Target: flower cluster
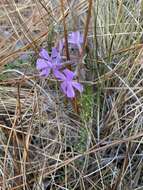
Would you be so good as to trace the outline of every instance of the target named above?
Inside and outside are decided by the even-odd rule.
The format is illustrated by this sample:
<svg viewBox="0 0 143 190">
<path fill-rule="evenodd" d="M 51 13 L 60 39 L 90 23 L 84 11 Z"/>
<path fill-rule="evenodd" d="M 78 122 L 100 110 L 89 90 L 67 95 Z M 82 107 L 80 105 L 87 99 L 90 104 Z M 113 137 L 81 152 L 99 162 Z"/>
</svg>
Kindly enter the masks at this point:
<svg viewBox="0 0 143 190">
<path fill-rule="evenodd" d="M 53 47 L 50 56 L 49 53 L 43 48 L 41 49 L 39 54 L 39 58 L 38 58 L 36 63 L 36 67 L 39 71 L 40 72 L 40 76 L 48 77 L 51 72 L 61 83 L 60 85 L 61 87 L 62 92 L 69 98 L 74 98 L 75 96 L 75 90 L 77 90 L 80 92 L 84 91 L 83 90 L 83 86 L 79 83 L 75 81 L 74 82 L 75 74 L 75 73 L 66 68 L 63 68 L 63 65 L 60 53 L 63 49 L 65 43 L 63 38 L 59 43 L 59 48 Z M 73 32 L 68 35 L 68 43 L 77 46 L 81 51 L 81 45 L 83 42 L 83 37 L 78 30 L 77 32 Z"/>
</svg>

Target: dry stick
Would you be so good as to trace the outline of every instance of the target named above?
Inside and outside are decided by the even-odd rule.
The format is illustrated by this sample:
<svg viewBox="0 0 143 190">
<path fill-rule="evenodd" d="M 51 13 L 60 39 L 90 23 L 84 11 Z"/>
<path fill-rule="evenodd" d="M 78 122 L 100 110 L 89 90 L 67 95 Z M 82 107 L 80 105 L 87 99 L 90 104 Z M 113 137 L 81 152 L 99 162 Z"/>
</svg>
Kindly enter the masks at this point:
<svg viewBox="0 0 143 190">
<path fill-rule="evenodd" d="M 67 61 L 70 60 L 70 56 L 68 46 L 67 30 L 66 24 L 66 20 L 64 12 L 64 4 L 63 0 L 61 0 L 61 8 L 63 19 L 64 32 L 65 44 L 66 55 Z M 74 109 L 77 114 L 79 114 L 79 108 L 77 98 L 75 98 L 72 100 L 72 104 Z M 71 69 L 71 65 L 68 65 L 67 67 L 70 71 Z"/>
<path fill-rule="evenodd" d="M 89 2 L 88 8 L 88 12 L 86 21 L 84 33 L 84 37 L 83 42 L 82 51 L 80 55 L 81 56 L 81 60 L 77 70 L 78 74 L 81 72 L 79 71 L 82 66 L 83 66 L 82 61 L 83 56 L 86 46 L 87 42 L 87 38 L 89 26 L 91 16 L 92 4 L 92 0 L 87 1 Z"/>
<path fill-rule="evenodd" d="M 89 2 L 88 11 L 86 23 L 84 33 L 83 45 L 82 50 L 82 56 L 83 54 L 84 53 L 87 42 L 87 38 L 89 26 L 91 16 L 92 4 L 92 0 L 87 1 Z"/>
<path fill-rule="evenodd" d="M 78 69 L 77 70 L 79 74 L 80 72 L 79 71 L 82 66 L 83 66 L 82 61 L 82 60 L 84 53 L 87 43 L 87 38 L 89 26 L 91 16 L 92 4 L 92 0 L 87 1 L 89 2 L 88 11 L 87 17 L 85 25 L 84 34 L 83 44 L 81 54 L 81 60 L 79 66 L 78 64 Z"/>
<path fill-rule="evenodd" d="M 66 54 L 67 60 L 70 60 L 69 49 L 68 48 L 68 44 L 67 33 L 66 22 L 64 12 L 64 4 L 63 0 L 61 0 L 61 8 L 63 19 L 64 32 L 65 44 Z M 69 66 L 70 71 L 71 70 L 71 66 Z"/>
<path fill-rule="evenodd" d="M 80 63 L 77 69 L 78 75 L 80 75 L 80 71 L 79 71 L 82 66 L 83 66 L 82 61 L 83 56 L 86 46 L 87 42 L 87 38 L 89 26 L 91 16 L 92 4 L 92 0 L 89 0 L 88 12 L 86 21 L 84 33 L 84 37 L 83 42 L 82 51 L 80 55 L 81 59 Z"/>
</svg>

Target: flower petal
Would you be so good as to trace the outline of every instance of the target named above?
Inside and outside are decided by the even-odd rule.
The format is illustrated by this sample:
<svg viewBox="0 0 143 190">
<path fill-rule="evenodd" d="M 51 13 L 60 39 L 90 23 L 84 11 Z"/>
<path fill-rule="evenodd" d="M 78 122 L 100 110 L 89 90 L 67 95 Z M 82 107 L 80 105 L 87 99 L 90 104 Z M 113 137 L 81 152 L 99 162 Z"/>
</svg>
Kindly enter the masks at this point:
<svg viewBox="0 0 143 190">
<path fill-rule="evenodd" d="M 39 58 L 38 60 L 37 58 L 36 64 L 36 68 L 39 70 L 46 68 L 48 66 L 48 62 L 43 59 Z"/>
<path fill-rule="evenodd" d="M 53 73 L 54 71 L 54 76 L 58 79 L 63 81 L 66 80 L 66 79 L 63 73 L 62 74 L 59 70 L 55 69 L 54 69 Z"/>
<path fill-rule="evenodd" d="M 58 48 L 59 52 L 63 52 L 62 51 L 64 47 L 64 39 L 62 39 L 59 41 Z"/>
<path fill-rule="evenodd" d="M 77 45 L 81 44 L 82 42 L 83 44 L 83 34 L 82 34 L 78 31 L 75 32 L 75 33 Z"/>
<path fill-rule="evenodd" d="M 65 95 L 67 95 L 67 83 L 66 82 L 62 82 L 61 84 L 61 88 Z"/>
<path fill-rule="evenodd" d="M 52 46 L 51 58 L 53 65 L 57 65 L 61 64 L 61 58 L 60 54 L 57 50 L 57 48 L 53 47 Z"/>
<path fill-rule="evenodd" d="M 81 32 L 78 31 L 74 32 L 74 36 L 75 42 L 77 45 L 80 43 L 80 33 Z"/>
<path fill-rule="evenodd" d="M 56 65 L 61 65 L 62 63 L 61 62 L 61 58 L 59 54 L 58 56 L 54 62 Z"/>
<path fill-rule="evenodd" d="M 72 85 L 72 86 L 80 92 L 84 91 L 83 90 L 83 85 L 77 82 L 74 82 L 73 80 Z"/>
<path fill-rule="evenodd" d="M 76 37 L 75 39 L 76 35 L 75 37 L 74 32 L 73 32 L 69 34 L 68 37 L 68 43 L 75 44 L 76 44 Z"/>
<path fill-rule="evenodd" d="M 52 59 L 57 57 L 58 55 L 58 53 L 57 48 L 53 47 L 52 46 L 52 50 L 51 55 Z"/>
<path fill-rule="evenodd" d="M 72 80 L 74 77 L 75 75 L 76 74 L 68 69 L 64 69 L 63 72 L 65 75 L 67 79 L 68 80 Z"/>
<path fill-rule="evenodd" d="M 48 77 L 48 76 L 50 73 L 51 69 L 50 68 L 46 68 L 44 69 L 40 72 L 40 76 L 43 76 Z"/>
<path fill-rule="evenodd" d="M 75 31 L 73 32 L 68 35 L 68 41 L 69 43 L 79 46 L 82 42 L 83 44 L 83 36 L 79 31 Z"/>
<path fill-rule="evenodd" d="M 40 51 L 39 55 L 40 57 L 46 59 L 47 60 L 51 59 L 50 58 L 48 53 L 43 47 Z"/>
<path fill-rule="evenodd" d="M 73 88 L 72 83 L 68 82 L 67 85 L 67 97 L 71 98 L 75 97 L 75 93 Z"/>
</svg>

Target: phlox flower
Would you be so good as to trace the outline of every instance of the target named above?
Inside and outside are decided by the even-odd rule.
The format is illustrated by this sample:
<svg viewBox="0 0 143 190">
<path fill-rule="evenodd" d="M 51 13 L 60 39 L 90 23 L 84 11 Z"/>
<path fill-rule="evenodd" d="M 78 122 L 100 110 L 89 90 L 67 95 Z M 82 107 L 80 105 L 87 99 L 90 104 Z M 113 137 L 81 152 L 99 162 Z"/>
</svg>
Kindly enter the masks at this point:
<svg viewBox="0 0 143 190">
<path fill-rule="evenodd" d="M 41 50 L 39 54 L 40 57 L 38 58 L 36 63 L 36 67 L 39 71 L 40 72 L 40 76 L 43 76 L 48 77 L 51 71 L 53 71 L 54 74 L 55 70 L 60 68 L 61 66 L 61 58 L 59 53 L 55 47 L 54 48 L 53 46 L 52 51 L 50 56 L 47 51 L 43 48 Z"/>
<path fill-rule="evenodd" d="M 83 86 L 79 83 L 73 80 L 74 76 L 75 78 L 75 73 L 71 71 L 68 69 L 64 69 L 62 74 L 61 72 L 57 70 L 55 71 L 55 75 L 57 79 L 61 80 L 61 88 L 64 94 L 69 98 L 74 98 L 75 96 L 75 90 L 79 90 L 77 91 L 82 92 L 83 90 Z"/>
<path fill-rule="evenodd" d="M 83 35 L 78 31 L 74 31 L 76 32 L 71 32 L 68 36 L 68 43 L 70 43 L 77 46 L 79 48 L 81 48 L 81 44 L 83 43 Z"/>
<path fill-rule="evenodd" d="M 81 44 L 83 44 L 83 33 L 82 35 L 79 31 L 75 31 L 68 34 L 68 43 L 78 47 L 81 52 Z M 59 50 L 61 53 L 63 49 L 65 44 L 65 39 L 64 38 L 60 40 L 59 43 Z"/>
</svg>

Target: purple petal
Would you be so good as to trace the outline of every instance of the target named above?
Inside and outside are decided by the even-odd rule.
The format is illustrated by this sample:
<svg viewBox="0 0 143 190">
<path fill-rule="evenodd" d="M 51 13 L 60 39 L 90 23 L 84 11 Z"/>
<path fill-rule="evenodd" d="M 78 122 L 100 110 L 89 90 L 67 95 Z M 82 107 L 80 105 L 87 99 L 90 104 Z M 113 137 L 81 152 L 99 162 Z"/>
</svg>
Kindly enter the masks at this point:
<svg viewBox="0 0 143 190">
<path fill-rule="evenodd" d="M 68 43 L 75 44 L 76 44 L 75 37 L 74 36 L 69 34 L 68 39 Z"/>
<path fill-rule="evenodd" d="M 59 54 L 55 61 L 56 66 L 57 65 L 60 65 L 61 63 L 61 58 Z"/>
<path fill-rule="evenodd" d="M 52 60 L 53 62 L 53 64 L 58 65 L 62 64 L 61 63 L 61 58 L 59 53 L 57 56 L 57 57 Z"/>
<path fill-rule="evenodd" d="M 73 33 L 74 38 L 73 38 L 75 41 L 75 43 L 79 43 L 80 41 L 79 42 L 80 36 L 80 32 L 78 31 L 74 32 Z"/>
<path fill-rule="evenodd" d="M 58 63 L 53 64 L 53 68 L 52 66 L 53 72 L 54 72 L 62 68 L 62 64 Z"/>
<path fill-rule="evenodd" d="M 46 61 L 43 59 L 39 59 L 41 58 L 37 59 L 36 66 L 37 69 L 40 70 L 45 68 L 52 65 L 51 64 L 51 63 L 47 61 Z"/>
<path fill-rule="evenodd" d="M 76 82 L 72 82 L 72 86 L 80 92 L 84 91 L 83 90 L 83 85 L 79 84 L 81 83 Z"/>
<path fill-rule="evenodd" d="M 57 57 L 58 55 L 58 53 L 57 48 L 53 47 L 52 46 L 52 50 L 51 55 L 52 59 Z"/>
<path fill-rule="evenodd" d="M 80 34 L 79 32 L 79 43 L 82 44 L 84 40 L 83 34 Z"/>
<path fill-rule="evenodd" d="M 67 87 L 67 97 L 71 98 L 75 97 L 75 93 L 71 83 L 68 82 Z"/>
<path fill-rule="evenodd" d="M 53 47 L 52 49 L 51 58 L 54 65 L 58 65 L 61 64 L 61 59 L 60 54 L 57 50 L 57 48 Z"/>
<path fill-rule="evenodd" d="M 51 70 L 50 68 L 46 68 L 44 69 L 40 72 L 40 76 L 44 76 L 47 77 L 49 74 Z"/>
<path fill-rule="evenodd" d="M 75 32 L 73 32 L 69 34 L 68 37 L 68 42 L 71 43 L 75 44 L 76 42 L 76 37 Z"/>
<path fill-rule="evenodd" d="M 43 48 L 42 48 L 39 54 L 40 57 L 45 59 L 48 60 L 49 60 L 50 57 L 49 56 L 48 52 Z"/>
<path fill-rule="evenodd" d="M 83 35 L 79 33 L 81 32 L 77 31 L 75 33 L 77 45 L 83 43 Z"/>
<path fill-rule="evenodd" d="M 65 95 L 67 95 L 67 83 L 66 82 L 62 82 L 61 84 L 61 88 Z"/>
<path fill-rule="evenodd" d="M 64 47 L 64 39 L 62 39 L 59 41 L 58 50 L 59 48 L 59 52 L 63 52 L 62 51 Z"/>
<path fill-rule="evenodd" d="M 67 80 L 72 80 L 74 77 L 75 75 L 76 74 L 68 69 L 64 69 L 63 71 L 66 76 Z"/>
<path fill-rule="evenodd" d="M 62 73 L 56 69 L 53 71 L 56 78 L 63 81 L 66 80 L 66 79 L 63 73 Z"/>
<path fill-rule="evenodd" d="M 78 46 L 82 43 L 83 43 L 83 35 L 79 33 L 81 32 L 78 31 L 77 31 L 70 33 L 68 36 L 68 42 L 72 44 L 74 44 Z"/>
</svg>

